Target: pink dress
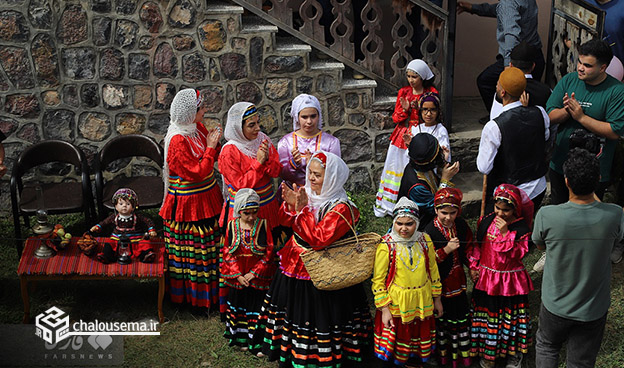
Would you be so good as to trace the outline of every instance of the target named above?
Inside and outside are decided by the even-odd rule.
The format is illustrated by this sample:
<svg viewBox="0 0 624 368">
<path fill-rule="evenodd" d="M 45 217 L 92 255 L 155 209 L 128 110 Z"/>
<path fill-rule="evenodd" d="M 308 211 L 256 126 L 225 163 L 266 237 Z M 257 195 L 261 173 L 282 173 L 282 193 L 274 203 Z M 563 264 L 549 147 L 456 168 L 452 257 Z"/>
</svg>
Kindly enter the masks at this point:
<svg viewBox="0 0 624 368">
<path fill-rule="evenodd" d="M 307 159 L 303 157 L 299 165 L 293 160 L 292 151 L 295 145 L 302 155 L 308 152 L 312 154 L 318 151 L 332 152 L 340 158 L 341 154 L 340 142 L 337 138 L 326 132 L 320 131 L 314 136 L 306 139 L 294 131 L 282 137 L 278 143 L 278 150 L 280 162 L 282 166 L 281 177 L 285 181 L 301 185 L 305 185 L 305 177 L 306 173 Z"/>
</svg>

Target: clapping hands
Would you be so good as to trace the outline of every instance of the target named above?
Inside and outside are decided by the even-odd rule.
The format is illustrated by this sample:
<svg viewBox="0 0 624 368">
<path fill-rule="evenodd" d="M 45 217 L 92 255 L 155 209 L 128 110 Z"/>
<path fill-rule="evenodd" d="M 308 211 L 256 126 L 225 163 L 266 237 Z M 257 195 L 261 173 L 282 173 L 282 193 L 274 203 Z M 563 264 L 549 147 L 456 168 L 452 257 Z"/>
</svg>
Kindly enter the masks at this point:
<svg viewBox="0 0 624 368">
<path fill-rule="evenodd" d="M 288 187 L 285 183 L 282 183 L 282 198 L 286 203 L 288 207 L 291 211 L 298 212 L 302 210 L 308 203 L 308 197 L 305 188 L 297 186 L 297 184 L 293 184 L 293 188 Z"/>
<path fill-rule="evenodd" d="M 269 142 L 265 139 L 260 145 L 258 149 L 256 158 L 257 160 L 260 164 L 264 164 L 267 160 L 269 156 Z"/>
<path fill-rule="evenodd" d="M 218 144 L 222 136 L 222 131 L 220 126 L 217 126 L 217 127 L 208 132 L 207 136 L 206 137 L 206 144 L 208 148 L 212 148 L 214 149 Z"/>
</svg>

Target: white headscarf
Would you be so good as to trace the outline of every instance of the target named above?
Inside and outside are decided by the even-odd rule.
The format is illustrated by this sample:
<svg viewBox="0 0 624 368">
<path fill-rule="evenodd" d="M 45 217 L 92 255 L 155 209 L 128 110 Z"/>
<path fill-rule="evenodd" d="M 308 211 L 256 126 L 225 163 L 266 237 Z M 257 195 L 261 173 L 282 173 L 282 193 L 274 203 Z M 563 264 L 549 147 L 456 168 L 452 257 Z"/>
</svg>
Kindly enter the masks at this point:
<svg viewBox="0 0 624 368">
<path fill-rule="evenodd" d="M 228 113 L 226 126 L 224 132 L 224 136 L 227 142 L 224 146 L 230 145 L 234 145 L 244 154 L 252 158 L 256 158 L 258 150 L 264 140 L 271 140 L 268 136 L 262 132 L 259 132 L 258 137 L 254 140 L 250 140 L 245 137 L 243 133 L 243 117 L 246 111 L 250 107 L 255 107 L 252 103 L 246 102 L 237 102 L 229 109 Z"/>
<path fill-rule="evenodd" d="M 414 59 L 407 64 L 406 70 L 410 70 L 416 73 L 424 80 L 429 80 L 434 78 L 434 74 L 429 67 L 426 62 L 420 59 Z"/>
<path fill-rule="evenodd" d="M 305 108 L 314 108 L 317 110 L 319 118 L 318 123 L 318 129 L 322 129 L 322 115 L 320 103 L 318 99 L 314 96 L 307 94 L 299 94 L 292 102 L 291 110 L 290 114 L 293 120 L 293 131 L 300 129 L 299 117 L 299 113 Z"/>
<path fill-rule="evenodd" d="M 164 194 L 166 198 L 169 185 L 169 169 L 167 161 L 169 145 L 173 137 L 177 135 L 182 135 L 189 141 L 189 145 L 194 156 L 199 159 L 203 154 L 206 148 L 206 144 L 200 135 L 195 122 L 198 107 L 202 101 L 196 90 L 190 88 L 179 91 L 174 98 L 171 104 L 170 111 L 170 124 L 164 140 L 165 145 L 164 150 L 164 154 L 163 179 L 165 187 Z"/>
<path fill-rule="evenodd" d="M 349 176 L 349 169 L 345 162 L 338 156 L 330 152 L 318 151 L 312 156 L 306 169 L 306 177 L 305 188 L 308 198 L 308 205 L 312 208 L 315 215 L 317 215 L 320 208 L 325 204 L 331 201 L 340 200 L 348 201 L 348 199 L 344 186 Z M 317 194 L 312 191 L 309 177 L 310 163 L 317 161 L 323 163 L 318 156 L 323 153 L 326 157 L 324 179 L 320 194 Z"/>
<path fill-rule="evenodd" d="M 240 211 L 249 208 L 259 208 L 260 200 L 259 196 L 253 189 L 247 188 L 243 188 L 238 190 L 235 196 L 234 206 L 233 210 L 233 214 L 234 218 L 240 217 Z"/>
<path fill-rule="evenodd" d="M 406 197 L 401 197 L 396 204 L 393 211 L 393 226 L 391 231 L 391 235 L 394 241 L 405 245 L 411 247 L 423 234 L 417 230 L 419 225 L 419 220 L 418 216 L 419 210 L 418 205 L 414 202 Z M 394 227 L 397 219 L 402 217 L 407 217 L 413 219 L 416 223 L 416 230 L 412 236 L 408 239 L 401 237 L 399 233 L 395 232 Z"/>
</svg>

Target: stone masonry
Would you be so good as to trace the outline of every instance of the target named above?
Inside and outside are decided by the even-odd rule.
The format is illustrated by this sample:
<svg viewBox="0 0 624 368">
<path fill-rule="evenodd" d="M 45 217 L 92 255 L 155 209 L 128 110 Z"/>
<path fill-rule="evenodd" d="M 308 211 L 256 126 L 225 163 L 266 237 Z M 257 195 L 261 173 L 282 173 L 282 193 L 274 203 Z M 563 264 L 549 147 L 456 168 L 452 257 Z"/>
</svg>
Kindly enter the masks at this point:
<svg viewBox="0 0 624 368">
<path fill-rule="evenodd" d="M 5 143 L 8 168 L 27 146 L 44 139 L 63 139 L 81 147 L 90 159 L 110 139 L 121 134 L 139 133 L 149 135 L 161 143 L 169 124 L 168 111 L 173 97 L 180 89 L 189 87 L 202 90 L 208 109 L 206 120 L 209 125 L 225 124 L 228 108 L 237 101 L 251 101 L 259 107 L 262 126 L 276 144 L 280 137 L 293 129 L 289 113 L 292 98 L 303 92 L 315 95 L 321 100 L 325 129 L 341 139 L 343 157 L 353 171 L 347 189 L 373 192 L 376 188 L 393 124 L 390 116 L 395 100 L 375 101 L 375 82 L 349 80 L 343 63 L 316 60 L 310 47 L 293 38 L 282 37 L 277 28 L 243 12 L 242 7 L 210 0 L 198 1 L 183 0 L 169 1 L 93 0 L 85 1 L 10 0 L 0 2 L 0 127 L 8 137 Z M 10 208 L 8 184 L 10 175 L 6 175 L 1 182 L 2 208 Z M 131 174 L 134 161 L 125 172 Z"/>
</svg>

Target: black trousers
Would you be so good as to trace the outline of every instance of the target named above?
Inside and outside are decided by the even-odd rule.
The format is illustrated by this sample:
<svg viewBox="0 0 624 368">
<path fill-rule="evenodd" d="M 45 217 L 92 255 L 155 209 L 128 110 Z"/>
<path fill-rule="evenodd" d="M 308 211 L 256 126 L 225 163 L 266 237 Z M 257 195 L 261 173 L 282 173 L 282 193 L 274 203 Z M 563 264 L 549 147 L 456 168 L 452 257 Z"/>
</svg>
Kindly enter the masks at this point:
<svg viewBox="0 0 624 368">
<path fill-rule="evenodd" d="M 496 92 L 496 86 L 499 76 L 507 65 L 504 65 L 503 56 L 499 54 L 496 58 L 496 62 L 487 67 L 477 78 L 477 86 L 482 99 L 488 112 L 490 112 L 494 96 Z M 545 67 L 545 60 L 541 48 L 534 59 L 535 67 L 532 73 L 533 79 L 540 81 Z"/>
</svg>

